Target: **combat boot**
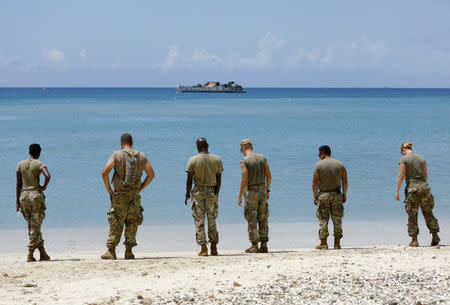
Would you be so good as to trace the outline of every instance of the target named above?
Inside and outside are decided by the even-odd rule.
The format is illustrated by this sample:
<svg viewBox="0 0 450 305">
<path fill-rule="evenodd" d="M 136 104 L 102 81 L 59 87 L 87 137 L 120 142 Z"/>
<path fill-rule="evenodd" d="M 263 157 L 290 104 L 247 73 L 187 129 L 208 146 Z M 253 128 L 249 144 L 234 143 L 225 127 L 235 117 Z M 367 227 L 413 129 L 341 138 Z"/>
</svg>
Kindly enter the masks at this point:
<svg viewBox="0 0 450 305">
<path fill-rule="evenodd" d="M 107 251 L 101 256 L 101 259 L 110 260 L 116 260 L 116 256 L 115 247 L 109 247 Z"/>
<path fill-rule="evenodd" d="M 327 242 L 327 238 L 323 238 L 325 239 L 321 239 L 321 244 L 317 246 L 316 245 L 316 249 L 323 250 L 327 250 L 328 248 Z"/>
<path fill-rule="evenodd" d="M 413 235 L 415 236 L 412 236 L 412 240 L 410 244 L 408 245 L 411 247 L 418 247 L 419 245 L 417 238 L 417 235 Z"/>
<path fill-rule="evenodd" d="M 268 251 L 267 242 L 261 242 L 260 251 L 260 253 L 268 253 Z"/>
<path fill-rule="evenodd" d="M 126 246 L 126 248 L 124 256 L 125 259 L 134 259 L 135 257 L 133 253 L 132 252 L 132 247 L 130 246 Z"/>
<path fill-rule="evenodd" d="M 217 248 L 217 244 L 215 243 L 211 243 L 211 247 L 210 245 L 211 250 L 211 252 L 210 250 L 212 256 L 217 256 L 218 254 Z"/>
<path fill-rule="evenodd" d="M 340 238 L 335 237 L 334 242 L 334 249 L 341 249 L 340 240 Z"/>
<path fill-rule="evenodd" d="M 201 246 L 201 250 L 198 254 L 198 256 L 208 256 L 208 252 L 206 244 L 202 244 Z"/>
<path fill-rule="evenodd" d="M 44 246 L 42 246 L 38 248 L 40 253 L 40 259 L 38 260 L 42 261 L 46 261 L 50 260 L 50 256 L 46 253 Z"/>
<path fill-rule="evenodd" d="M 440 240 L 439 236 L 438 236 L 437 232 L 433 232 L 432 235 L 431 247 L 432 246 L 437 246 L 439 244 Z"/>
<path fill-rule="evenodd" d="M 257 243 L 252 243 L 252 246 L 244 251 L 247 253 L 258 253 L 259 251 L 258 247 L 258 243 L 256 242 Z"/>
<path fill-rule="evenodd" d="M 28 255 L 27 258 L 27 262 L 32 262 L 36 261 L 36 260 L 33 255 L 34 255 L 34 251 L 36 250 L 32 249 L 29 249 Z"/>
</svg>

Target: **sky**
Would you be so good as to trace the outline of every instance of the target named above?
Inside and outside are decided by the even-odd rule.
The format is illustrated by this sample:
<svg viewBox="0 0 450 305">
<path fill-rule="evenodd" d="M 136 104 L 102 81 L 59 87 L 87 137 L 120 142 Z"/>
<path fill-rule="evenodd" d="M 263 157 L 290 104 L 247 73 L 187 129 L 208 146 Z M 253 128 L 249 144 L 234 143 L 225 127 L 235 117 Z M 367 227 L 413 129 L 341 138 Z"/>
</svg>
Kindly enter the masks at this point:
<svg viewBox="0 0 450 305">
<path fill-rule="evenodd" d="M 180 1 L 176 0 L 158 1 L 79 0 L 75 1 L 45 0 L 36 1 L 2 0 L 0 4 L 0 87 L 175 87 L 181 84 L 189 85 L 214 80 L 224 82 L 232 80 L 248 87 L 450 87 L 450 1 L 383 0 L 373 1 L 352 0 L 294 1 L 236 0 L 222 1 Z"/>
</svg>

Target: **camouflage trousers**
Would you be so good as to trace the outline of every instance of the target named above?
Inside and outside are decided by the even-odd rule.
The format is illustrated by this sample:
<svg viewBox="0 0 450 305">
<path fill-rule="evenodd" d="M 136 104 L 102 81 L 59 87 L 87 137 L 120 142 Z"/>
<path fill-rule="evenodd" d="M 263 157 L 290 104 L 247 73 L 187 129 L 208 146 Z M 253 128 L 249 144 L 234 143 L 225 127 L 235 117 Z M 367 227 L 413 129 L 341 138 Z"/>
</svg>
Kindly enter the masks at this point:
<svg viewBox="0 0 450 305">
<path fill-rule="evenodd" d="M 405 189 L 405 194 L 406 198 L 404 202 L 405 204 L 405 209 L 408 215 L 408 232 L 409 236 L 419 235 L 418 218 L 418 212 L 419 208 L 421 209 L 427 226 L 431 234 L 432 233 L 439 232 L 439 228 L 438 221 L 433 214 L 434 200 L 431 190 L 430 186 L 425 182 L 415 182 L 411 181 Z"/>
<path fill-rule="evenodd" d="M 141 198 L 138 191 L 134 191 L 130 192 L 114 192 L 111 197 L 111 206 L 108 212 L 108 219 L 110 226 L 110 230 L 109 237 L 106 243 L 108 248 L 117 246 L 120 241 L 124 225 L 125 225 L 125 238 L 124 245 L 133 247 L 137 245 L 136 241 L 136 237 L 138 226 L 142 224 L 143 220 L 143 209 L 140 203 Z"/>
<path fill-rule="evenodd" d="M 264 242 L 269 242 L 268 230 L 269 232 L 268 223 L 269 209 L 267 199 L 267 192 L 265 186 L 259 186 L 257 187 L 249 187 L 245 190 L 244 195 L 245 200 L 244 213 L 245 218 L 248 223 L 248 229 L 249 239 L 251 243 Z"/>
<path fill-rule="evenodd" d="M 316 215 L 319 221 L 319 239 L 325 239 L 329 236 L 328 227 L 330 216 L 333 222 L 334 228 L 334 234 L 335 238 L 342 238 L 343 234 L 342 225 L 342 219 L 344 215 L 343 199 L 343 195 L 336 192 L 319 192 L 318 197 L 318 204 L 317 211 Z"/>
<path fill-rule="evenodd" d="M 40 247 L 44 245 L 44 240 L 42 239 L 41 226 L 42 222 L 45 217 L 45 212 L 46 208 L 45 203 L 45 195 L 41 191 L 33 190 L 22 190 L 20 197 L 21 209 L 23 215 L 26 221 L 28 226 L 29 244 L 28 246 L 30 250 L 33 250 Z"/>
<path fill-rule="evenodd" d="M 216 225 L 216 220 L 218 213 L 218 198 L 214 191 L 214 187 L 200 186 L 194 186 L 192 193 L 192 215 L 194 219 L 195 223 L 196 231 L 196 240 L 198 245 L 203 245 L 207 243 L 206 239 L 205 226 L 205 213 L 207 218 L 208 226 L 208 238 L 210 243 L 218 243 L 219 239 L 217 230 Z"/>
</svg>

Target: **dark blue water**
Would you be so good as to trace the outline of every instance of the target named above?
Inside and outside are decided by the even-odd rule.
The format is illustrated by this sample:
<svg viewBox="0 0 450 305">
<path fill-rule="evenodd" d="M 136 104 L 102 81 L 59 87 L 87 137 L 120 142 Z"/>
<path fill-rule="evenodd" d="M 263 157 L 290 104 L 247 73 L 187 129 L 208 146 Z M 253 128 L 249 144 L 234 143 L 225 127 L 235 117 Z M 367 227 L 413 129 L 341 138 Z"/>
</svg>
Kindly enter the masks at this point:
<svg viewBox="0 0 450 305">
<path fill-rule="evenodd" d="M 333 156 L 346 164 L 349 176 L 349 193 L 345 219 L 406 219 L 403 204 L 395 202 L 394 195 L 401 141 L 413 141 L 415 151 L 423 155 L 428 163 L 429 179 L 436 201 L 435 212 L 438 218 L 450 218 L 450 164 L 448 160 L 450 127 L 450 89 L 248 89 L 246 94 L 176 94 L 175 89 L 162 88 L 98 89 L 50 88 L 16 89 L 0 88 L 0 163 L 4 169 L 0 173 L 0 227 L 23 226 L 23 221 L 15 217 L 15 171 L 17 162 L 27 157 L 28 145 L 35 142 L 40 143 L 43 149 L 41 158 L 47 165 L 53 177 L 47 192 L 47 213 L 46 224 L 56 226 L 107 225 L 106 212 L 110 204 L 99 173 L 113 150 L 120 148 L 119 142 L 121 133 L 129 132 L 133 135 L 136 149 L 143 151 L 147 154 L 156 172 L 156 179 L 142 194 L 145 224 L 192 223 L 191 209 L 184 206 L 185 181 L 185 166 L 189 157 L 196 153 L 195 140 L 202 135 L 210 142 L 210 151 L 222 157 L 225 169 L 220 200 L 219 223 L 237 223 L 243 221 L 243 211 L 236 203 L 240 180 L 240 162 L 239 141 L 243 138 L 252 138 L 256 151 L 266 155 L 272 170 L 273 180 L 270 204 L 270 221 L 283 222 L 315 220 L 311 189 L 312 169 L 317 159 L 317 148 L 323 144 L 331 145 Z"/>
</svg>

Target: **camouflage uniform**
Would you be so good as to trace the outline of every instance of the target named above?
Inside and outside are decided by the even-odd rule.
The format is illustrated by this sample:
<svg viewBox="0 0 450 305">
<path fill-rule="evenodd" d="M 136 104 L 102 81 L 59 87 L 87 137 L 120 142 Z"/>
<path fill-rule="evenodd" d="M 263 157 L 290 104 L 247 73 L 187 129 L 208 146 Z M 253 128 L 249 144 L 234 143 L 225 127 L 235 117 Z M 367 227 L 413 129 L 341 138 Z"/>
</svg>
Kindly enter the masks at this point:
<svg viewBox="0 0 450 305">
<path fill-rule="evenodd" d="M 408 232 L 409 236 L 414 236 L 419 234 L 418 219 L 418 214 L 419 206 L 422 211 L 425 221 L 430 233 L 435 233 L 439 232 L 439 228 L 438 221 L 433 214 L 434 200 L 430 187 L 427 182 L 415 180 L 410 180 L 409 184 L 405 189 L 405 209 L 408 215 Z"/>
<path fill-rule="evenodd" d="M 108 248 L 116 247 L 120 241 L 124 226 L 125 224 L 125 238 L 124 245 L 133 247 L 137 245 L 136 241 L 136 237 L 138 226 L 142 224 L 143 220 L 143 209 L 141 206 L 141 199 L 139 191 L 141 176 L 146 164 L 148 160 L 144 153 L 133 150 L 130 151 L 134 154 L 139 154 L 139 163 L 137 167 L 138 179 L 133 187 L 123 187 L 121 182 L 126 174 L 126 165 L 124 152 L 121 150 L 114 151 L 114 174 L 112 180 L 115 192 L 111 196 L 111 205 L 108 213 L 108 221 L 110 225 L 110 232 L 106 244 Z"/>
<path fill-rule="evenodd" d="M 338 194 L 337 192 L 319 192 L 318 197 L 318 206 L 316 215 L 319 220 L 319 239 L 325 239 L 329 236 L 328 227 L 328 223 L 331 215 L 334 227 L 334 234 L 335 238 L 342 238 L 343 234 L 342 225 L 342 219 L 344 215 L 343 198 L 342 194 Z"/>
<path fill-rule="evenodd" d="M 267 200 L 267 196 L 266 185 L 252 186 L 248 186 L 244 193 L 245 202 L 244 211 L 244 216 L 248 223 L 248 227 L 249 239 L 251 243 L 264 242 L 269 242 L 268 231 L 268 223 L 269 209 Z M 258 230 L 258 225 L 259 227 L 259 233 Z"/>
<path fill-rule="evenodd" d="M 108 221 L 110 225 L 110 230 L 109 237 L 107 241 L 107 246 L 108 248 L 117 246 L 120 241 L 124 225 L 125 223 L 125 238 L 124 245 L 133 247 L 137 245 L 136 241 L 136 237 L 138 226 L 142 224 L 143 220 L 143 209 L 140 204 L 141 198 L 138 191 L 134 191 L 132 192 L 114 192 L 111 197 L 111 207 L 108 213 Z"/>
<path fill-rule="evenodd" d="M 318 203 L 316 215 L 319 221 L 319 239 L 325 239 L 329 236 L 328 227 L 330 216 L 333 222 L 334 228 L 334 234 L 335 238 L 340 239 L 343 237 L 342 223 L 342 219 L 344 215 L 343 196 L 341 193 L 341 183 L 343 172 L 347 170 L 342 162 L 331 157 L 327 157 L 316 163 L 314 169 L 314 173 L 319 173 L 319 191 L 317 197 L 317 203 Z"/>
<path fill-rule="evenodd" d="M 195 223 L 196 231 L 196 238 L 197 244 L 202 245 L 207 243 L 206 239 L 205 228 L 205 212 L 207 217 L 208 225 L 208 238 L 210 243 L 218 243 L 219 241 L 218 233 L 216 227 L 216 220 L 218 213 L 218 196 L 214 192 L 214 187 L 210 186 L 199 186 L 195 185 L 192 191 L 192 215 L 194 219 Z"/>
<path fill-rule="evenodd" d="M 204 245 L 207 243 L 205 231 L 205 212 L 208 223 L 208 236 L 209 242 L 217 244 L 219 241 L 218 232 L 216 226 L 216 219 L 218 215 L 218 196 L 216 192 L 217 182 L 217 175 L 220 175 L 223 171 L 223 165 L 219 156 L 214 154 L 206 153 L 200 153 L 189 158 L 186 168 L 186 172 L 192 173 L 195 185 L 191 193 L 192 197 L 191 201 L 192 215 L 194 219 L 196 230 L 196 240 L 198 245 Z"/>
<path fill-rule="evenodd" d="M 42 222 L 45 217 L 45 212 L 46 208 L 45 203 L 45 196 L 42 192 L 35 189 L 30 189 L 28 190 L 22 190 L 20 195 L 21 209 L 22 213 L 24 217 L 27 222 L 28 227 L 29 243 L 28 247 L 31 250 L 44 246 L 44 240 L 42 239 L 41 226 Z"/>
</svg>

